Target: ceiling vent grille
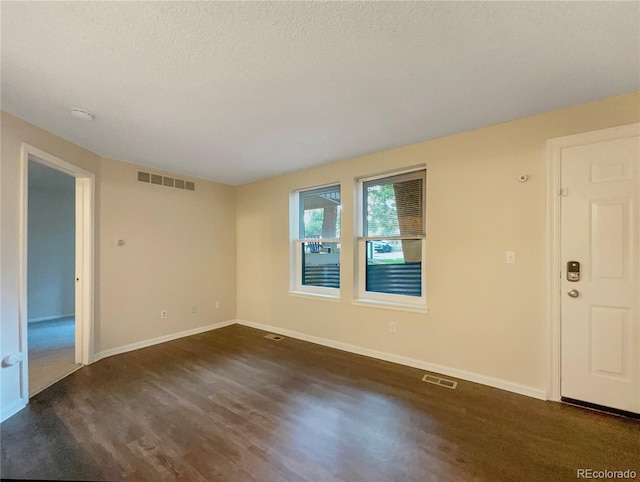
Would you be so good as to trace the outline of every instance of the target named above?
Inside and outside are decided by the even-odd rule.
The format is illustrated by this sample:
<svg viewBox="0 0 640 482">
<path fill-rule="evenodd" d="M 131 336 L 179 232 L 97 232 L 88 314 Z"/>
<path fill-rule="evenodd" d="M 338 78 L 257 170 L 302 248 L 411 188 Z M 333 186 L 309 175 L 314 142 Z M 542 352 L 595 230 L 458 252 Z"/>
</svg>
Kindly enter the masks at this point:
<svg viewBox="0 0 640 482">
<path fill-rule="evenodd" d="M 441 378 L 436 376 L 425 374 L 422 379 L 422 381 L 452 389 L 455 389 L 457 386 L 457 382 L 450 380 Z"/>
<path fill-rule="evenodd" d="M 141 182 L 175 188 L 184 190 L 195 191 L 195 184 L 194 182 L 176 178 L 140 171 L 138 171 L 137 180 Z"/>
</svg>

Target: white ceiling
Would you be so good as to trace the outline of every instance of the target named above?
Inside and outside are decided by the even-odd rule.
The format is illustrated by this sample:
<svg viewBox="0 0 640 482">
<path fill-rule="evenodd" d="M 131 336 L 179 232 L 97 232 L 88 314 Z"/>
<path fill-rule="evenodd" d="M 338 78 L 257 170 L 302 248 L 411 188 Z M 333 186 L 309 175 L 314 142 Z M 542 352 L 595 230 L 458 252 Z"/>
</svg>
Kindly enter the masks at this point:
<svg viewBox="0 0 640 482">
<path fill-rule="evenodd" d="M 370 153 L 640 89 L 640 2 L 169 2 L 2 2 L 2 109 L 104 156 L 230 184 L 240 184 L 308 167 Z M 84 107 L 97 115 L 94 123 L 84 123 L 68 116 L 71 106 Z"/>
</svg>

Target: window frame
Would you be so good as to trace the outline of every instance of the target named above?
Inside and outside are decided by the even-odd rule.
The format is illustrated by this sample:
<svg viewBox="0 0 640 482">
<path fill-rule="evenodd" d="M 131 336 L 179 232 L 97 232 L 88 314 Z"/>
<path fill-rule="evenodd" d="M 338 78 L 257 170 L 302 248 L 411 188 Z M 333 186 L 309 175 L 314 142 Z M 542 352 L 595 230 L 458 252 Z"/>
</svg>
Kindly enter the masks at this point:
<svg viewBox="0 0 640 482">
<path fill-rule="evenodd" d="M 342 212 L 340 215 L 339 227 L 340 237 L 334 238 L 301 238 L 301 223 L 300 213 L 301 205 L 300 201 L 302 193 L 333 187 L 337 187 L 340 193 L 340 206 L 342 209 L 342 198 L 343 194 L 341 182 L 334 182 L 320 185 L 298 189 L 291 192 L 290 201 L 290 285 L 289 295 L 307 295 L 334 300 L 340 299 L 341 293 L 341 288 L 324 287 L 302 284 L 302 245 L 308 243 L 338 243 L 342 246 Z M 339 266 L 341 268 L 342 264 L 342 249 L 340 249 Z M 340 270 L 340 278 L 342 278 L 342 268 Z"/>
<path fill-rule="evenodd" d="M 371 176 L 362 177 L 357 179 L 355 196 L 356 200 L 356 209 L 354 213 L 357 234 L 354 245 L 355 253 L 355 288 L 356 298 L 353 302 L 357 302 L 385 305 L 389 307 L 403 307 L 427 311 L 426 283 L 426 199 L 427 195 L 426 182 L 427 177 L 426 164 L 398 171 L 393 171 Z M 407 180 L 421 178 L 423 182 L 422 212 L 423 220 L 423 234 L 418 235 L 376 236 L 365 236 L 367 214 L 365 210 L 367 206 L 365 183 L 372 181 L 393 178 L 400 181 L 404 178 Z M 367 252 L 366 245 L 368 241 L 387 240 L 421 240 L 421 296 L 414 296 L 375 292 L 366 290 L 367 259 Z"/>
</svg>

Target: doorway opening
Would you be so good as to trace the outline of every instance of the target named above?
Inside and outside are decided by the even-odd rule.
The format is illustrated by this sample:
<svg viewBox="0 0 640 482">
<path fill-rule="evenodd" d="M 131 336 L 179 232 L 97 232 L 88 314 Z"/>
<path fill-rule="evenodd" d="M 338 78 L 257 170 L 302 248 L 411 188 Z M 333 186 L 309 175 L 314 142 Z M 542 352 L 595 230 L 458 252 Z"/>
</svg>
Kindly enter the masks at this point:
<svg viewBox="0 0 640 482">
<path fill-rule="evenodd" d="M 76 358 L 75 299 L 75 177 L 34 160 L 28 159 L 27 272 L 27 323 L 29 382 L 29 395 L 32 396 L 79 368 L 82 362 Z"/>
<path fill-rule="evenodd" d="M 22 144 L 22 172 L 20 266 L 20 335 L 21 351 L 24 355 L 21 373 L 21 398 L 25 406 L 31 397 L 90 362 L 93 352 L 93 225 L 94 174 L 31 146 Z"/>
</svg>

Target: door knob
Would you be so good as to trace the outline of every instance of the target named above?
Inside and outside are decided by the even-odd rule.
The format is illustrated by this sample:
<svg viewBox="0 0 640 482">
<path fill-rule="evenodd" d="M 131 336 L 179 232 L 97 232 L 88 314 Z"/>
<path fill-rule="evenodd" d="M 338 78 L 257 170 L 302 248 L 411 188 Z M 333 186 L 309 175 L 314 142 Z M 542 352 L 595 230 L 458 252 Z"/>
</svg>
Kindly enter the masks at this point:
<svg viewBox="0 0 640 482">
<path fill-rule="evenodd" d="M 577 298 L 579 295 L 579 291 L 575 289 L 572 289 L 567 292 L 568 296 L 572 297 L 573 298 Z"/>
</svg>

